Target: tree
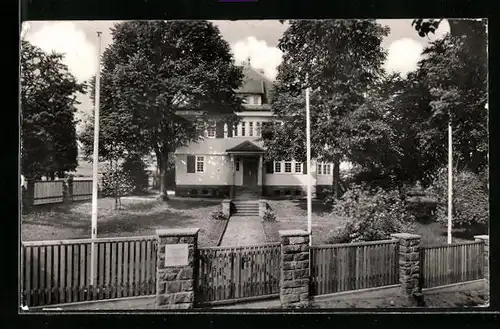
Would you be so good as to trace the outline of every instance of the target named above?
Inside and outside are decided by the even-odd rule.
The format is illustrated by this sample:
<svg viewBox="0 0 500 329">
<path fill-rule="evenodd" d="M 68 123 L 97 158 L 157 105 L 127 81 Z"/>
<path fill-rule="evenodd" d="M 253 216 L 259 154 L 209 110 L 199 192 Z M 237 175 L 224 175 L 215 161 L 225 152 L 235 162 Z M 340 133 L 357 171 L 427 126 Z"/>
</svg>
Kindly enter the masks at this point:
<svg viewBox="0 0 500 329">
<path fill-rule="evenodd" d="M 101 98 L 101 116 L 115 119 L 122 118 L 127 123 L 120 123 L 120 128 L 125 133 L 111 134 L 110 138 L 121 144 L 128 150 L 133 150 L 145 154 L 151 151 L 155 152 L 162 179 L 162 189 L 163 199 L 167 199 L 166 186 L 166 172 L 170 156 L 177 148 L 198 140 L 205 121 L 205 116 L 190 118 L 178 114 L 179 110 L 197 109 L 205 113 L 220 114 L 220 118 L 230 123 L 234 118 L 234 111 L 241 110 L 241 100 L 236 97 L 234 90 L 238 88 L 243 78 L 241 69 L 234 65 L 229 46 L 222 38 L 218 29 L 212 23 L 204 21 L 132 21 L 116 24 L 112 30 L 113 42 L 104 52 L 102 60 L 103 64 Z M 107 130 L 102 123 L 103 130 Z"/>
<path fill-rule="evenodd" d="M 77 166 L 77 147 L 75 121 L 74 116 L 77 92 L 84 92 L 84 85 L 77 82 L 75 77 L 69 72 L 67 66 L 62 63 L 63 55 L 55 52 L 48 54 L 41 49 L 24 40 L 23 39 L 21 48 L 21 162 L 22 174 L 27 177 L 39 179 L 43 176 L 54 179 L 56 175 L 62 178 L 67 171 L 74 171 Z"/>
<path fill-rule="evenodd" d="M 371 85 L 379 79 L 383 73 L 382 67 L 386 54 L 381 45 L 382 40 L 390 31 L 373 20 L 302 20 L 289 22 L 289 26 L 280 40 L 278 47 L 283 51 L 283 61 L 279 68 L 272 100 L 272 108 L 278 120 L 287 121 L 286 125 L 274 125 L 264 130 L 263 139 L 268 151 L 268 158 L 294 158 L 300 161 L 305 161 L 305 105 L 302 90 L 311 87 L 311 157 L 334 163 L 333 177 L 335 194 L 338 197 L 340 176 L 339 169 L 340 161 L 344 158 L 349 158 L 356 149 L 355 144 L 361 129 L 372 137 L 375 131 L 360 126 L 357 120 L 362 117 L 360 108 L 365 101 L 365 96 Z M 358 132 L 353 132 L 354 125 L 358 128 Z M 365 142 L 370 138 L 362 137 Z"/>
<path fill-rule="evenodd" d="M 453 153 L 455 166 L 460 170 L 464 169 L 478 174 L 487 167 L 488 144 L 487 117 L 487 40 L 486 27 L 483 21 L 470 20 L 466 22 L 468 29 L 463 29 L 462 35 L 450 35 L 432 43 L 424 50 L 423 57 L 418 66 L 418 74 L 428 89 L 432 97 L 430 104 L 432 108 L 432 115 L 428 123 L 430 130 L 434 130 L 436 136 L 440 135 L 443 142 L 447 139 L 444 134 L 449 120 L 453 128 Z M 445 147 L 446 143 L 442 143 L 441 149 Z M 451 20 L 450 25 L 455 26 Z"/>
<path fill-rule="evenodd" d="M 105 172 L 103 173 L 102 182 L 102 192 L 104 196 L 110 196 L 114 197 L 115 201 L 115 209 L 117 210 L 121 209 L 121 197 L 125 196 L 131 193 L 134 189 L 132 179 L 128 173 L 120 167 L 118 163 L 115 162 L 108 165 Z"/>
</svg>

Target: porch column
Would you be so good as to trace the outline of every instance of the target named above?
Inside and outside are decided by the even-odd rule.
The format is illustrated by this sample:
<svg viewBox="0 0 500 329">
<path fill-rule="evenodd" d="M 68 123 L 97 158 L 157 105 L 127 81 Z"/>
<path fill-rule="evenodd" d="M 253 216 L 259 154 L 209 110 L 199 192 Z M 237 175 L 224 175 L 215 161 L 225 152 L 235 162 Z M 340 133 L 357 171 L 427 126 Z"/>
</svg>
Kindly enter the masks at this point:
<svg viewBox="0 0 500 329">
<path fill-rule="evenodd" d="M 231 154 L 230 156 L 232 167 L 232 180 L 230 186 L 230 198 L 231 200 L 234 196 L 235 177 L 235 175 L 236 170 L 235 169 L 236 165 L 235 158 L 234 154 Z"/>
<path fill-rule="evenodd" d="M 259 156 L 258 173 L 258 185 L 261 186 L 263 185 L 263 155 L 261 155 Z"/>
</svg>

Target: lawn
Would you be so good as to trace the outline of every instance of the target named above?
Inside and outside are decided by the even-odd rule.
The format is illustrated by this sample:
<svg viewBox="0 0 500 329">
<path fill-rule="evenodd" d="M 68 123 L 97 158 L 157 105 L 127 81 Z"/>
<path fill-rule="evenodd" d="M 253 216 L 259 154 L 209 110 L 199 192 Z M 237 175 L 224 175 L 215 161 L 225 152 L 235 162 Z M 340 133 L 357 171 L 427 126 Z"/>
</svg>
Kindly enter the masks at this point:
<svg viewBox="0 0 500 329">
<path fill-rule="evenodd" d="M 307 230 L 307 205 L 306 200 L 273 200 L 268 202 L 270 207 L 276 214 L 277 218 L 277 222 L 263 222 L 265 232 L 269 242 L 275 242 L 279 241 L 278 230 L 285 230 L 298 229 Z M 328 207 L 318 200 L 313 200 L 312 207 L 312 225 L 313 235 L 312 239 L 314 244 L 324 244 L 329 232 L 341 226 L 345 223 L 345 219 L 331 215 Z"/>
<path fill-rule="evenodd" d="M 278 231 L 283 230 L 298 229 L 307 230 L 307 205 L 305 200 L 273 200 L 268 203 L 277 216 L 277 222 L 263 222 L 264 231 L 268 242 L 275 242 L 279 241 L 279 236 Z M 312 217 L 313 245 L 325 244 L 329 233 L 338 227 L 342 227 L 347 220 L 330 214 L 330 209 L 319 200 L 313 200 L 312 209 Z M 422 245 L 439 244 L 447 244 L 447 228 L 438 222 L 422 223 L 416 222 L 412 233 L 422 235 Z M 462 229 L 453 229 L 453 242 L 461 242 L 473 240 L 473 233 L 467 231 Z"/>
<path fill-rule="evenodd" d="M 184 199 L 173 197 L 170 201 L 164 202 L 151 198 L 122 198 L 123 210 L 114 210 L 114 199 L 110 198 L 99 199 L 98 206 L 98 237 L 118 237 L 154 235 L 157 228 L 181 228 L 186 227 L 191 228 L 195 227 L 200 228 L 199 242 L 200 246 L 214 245 L 214 239 L 217 235 L 212 232 L 215 220 L 210 219 L 210 212 L 220 209 L 220 200 Z M 51 240 L 89 238 L 91 225 L 91 202 L 81 202 L 83 203 L 61 204 L 35 207 L 33 211 L 22 213 L 21 237 L 23 241 Z"/>
</svg>

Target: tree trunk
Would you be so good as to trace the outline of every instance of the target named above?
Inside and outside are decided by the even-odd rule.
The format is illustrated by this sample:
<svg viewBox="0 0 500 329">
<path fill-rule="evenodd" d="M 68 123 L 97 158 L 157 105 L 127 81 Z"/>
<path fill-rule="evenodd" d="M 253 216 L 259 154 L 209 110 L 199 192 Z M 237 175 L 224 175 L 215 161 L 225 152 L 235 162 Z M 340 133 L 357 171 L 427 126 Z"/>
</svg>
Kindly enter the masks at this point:
<svg viewBox="0 0 500 329">
<path fill-rule="evenodd" d="M 168 151 L 163 150 L 159 156 L 161 158 L 160 163 L 160 193 L 162 200 L 167 201 L 168 199 L 169 201 L 167 188 L 168 186 L 167 178 L 168 178 L 167 174 L 168 164 Z"/>
<path fill-rule="evenodd" d="M 333 174 L 333 185 L 334 197 L 337 201 L 340 197 L 340 167 L 339 169 L 340 163 L 340 158 L 337 154 L 334 158 L 332 176 Z"/>
</svg>

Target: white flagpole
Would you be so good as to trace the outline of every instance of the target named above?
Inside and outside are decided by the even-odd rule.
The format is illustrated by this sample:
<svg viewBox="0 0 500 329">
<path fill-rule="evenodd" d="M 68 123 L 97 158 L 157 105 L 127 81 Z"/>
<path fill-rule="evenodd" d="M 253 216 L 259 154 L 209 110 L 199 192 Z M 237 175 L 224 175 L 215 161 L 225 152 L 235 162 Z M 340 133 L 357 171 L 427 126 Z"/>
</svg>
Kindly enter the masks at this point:
<svg viewBox="0 0 500 329">
<path fill-rule="evenodd" d="M 453 162 L 452 155 L 452 129 L 451 120 L 449 120 L 448 127 L 448 219 L 447 236 L 447 240 L 448 244 L 452 244 L 452 209 L 453 187 L 453 166 L 452 160 Z"/>
<path fill-rule="evenodd" d="M 308 225 L 309 241 L 309 245 L 312 246 L 312 200 L 311 177 L 311 157 L 310 124 L 310 104 L 309 99 L 310 89 L 308 84 L 306 91 L 306 148 L 307 152 L 306 154 L 307 176 L 307 215 Z M 309 82 L 308 75 L 306 75 L 306 79 L 307 85 Z"/>
<path fill-rule="evenodd" d="M 99 118 L 100 96 L 100 85 L 101 39 L 101 32 L 97 32 L 98 42 L 97 67 L 95 86 L 95 102 L 94 125 L 94 135 L 93 158 L 92 205 L 92 218 L 91 237 L 92 241 L 91 246 L 91 256 L 90 285 L 92 286 L 94 282 L 96 261 L 95 246 L 94 240 L 97 238 L 97 215 L 98 207 L 97 209 L 98 201 L 98 162 L 99 140 Z"/>
</svg>

